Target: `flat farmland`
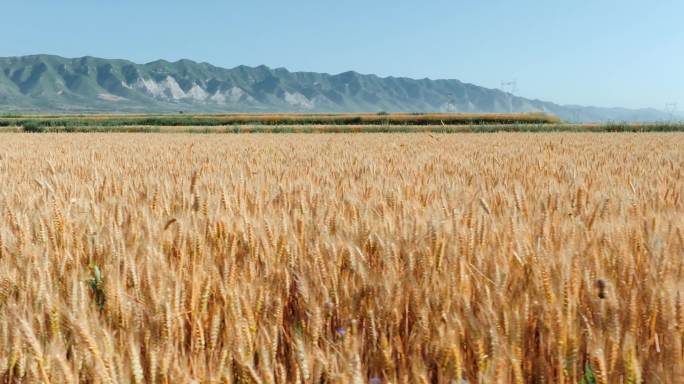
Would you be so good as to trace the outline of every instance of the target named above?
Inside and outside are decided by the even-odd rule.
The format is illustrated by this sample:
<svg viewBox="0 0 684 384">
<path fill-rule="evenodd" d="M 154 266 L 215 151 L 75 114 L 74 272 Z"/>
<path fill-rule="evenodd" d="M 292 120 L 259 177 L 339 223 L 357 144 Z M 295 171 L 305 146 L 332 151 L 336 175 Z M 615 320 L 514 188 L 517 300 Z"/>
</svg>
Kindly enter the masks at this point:
<svg viewBox="0 0 684 384">
<path fill-rule="evenodd" d="M 677 383 L 684 377 L 684 133 L 623 133 L 361 134 L 201 135 L 2 133 L 0 137 L 0 370 L 2 382 L 141 382 L 360 383 L 538 383 Z"/>
</svg>

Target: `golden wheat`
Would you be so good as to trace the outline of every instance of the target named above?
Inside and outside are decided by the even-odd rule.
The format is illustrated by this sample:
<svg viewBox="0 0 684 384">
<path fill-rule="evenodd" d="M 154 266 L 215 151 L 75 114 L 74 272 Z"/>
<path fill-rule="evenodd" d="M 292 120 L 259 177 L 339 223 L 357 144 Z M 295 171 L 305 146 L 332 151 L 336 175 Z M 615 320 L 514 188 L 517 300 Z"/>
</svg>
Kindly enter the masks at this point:
<svg viewBox="0 0 684 384">
<path fill-rule="evenodd" d="M 45 382 L 178 383 L 182 382 L 325 383 L 450 383 L 575 383 L 592 374 L 596 383 L 681 382 L 684 372 L 684 134 L 545 134 L 429 135 L 411 134 L 198 136 L 185 134 L 0 134 L 0 373 L 3 382 Z"/>
</svg>

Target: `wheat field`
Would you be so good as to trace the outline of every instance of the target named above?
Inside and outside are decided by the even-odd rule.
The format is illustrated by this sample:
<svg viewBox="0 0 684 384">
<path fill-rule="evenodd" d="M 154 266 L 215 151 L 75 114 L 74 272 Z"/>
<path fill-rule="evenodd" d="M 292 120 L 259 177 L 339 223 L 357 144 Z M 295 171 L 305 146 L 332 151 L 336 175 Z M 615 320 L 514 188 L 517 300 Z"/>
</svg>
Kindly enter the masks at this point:
<svg viewBox="0 0 684 384">
<path fill-rule="evenodd" d="M 651 134 L 341 134 L 337 135 L 33 134 L 0 133 L 0 375 L 3 383 L 422 383 L 684 383 L 684 135 L 675 133 Z"/>
</svg>

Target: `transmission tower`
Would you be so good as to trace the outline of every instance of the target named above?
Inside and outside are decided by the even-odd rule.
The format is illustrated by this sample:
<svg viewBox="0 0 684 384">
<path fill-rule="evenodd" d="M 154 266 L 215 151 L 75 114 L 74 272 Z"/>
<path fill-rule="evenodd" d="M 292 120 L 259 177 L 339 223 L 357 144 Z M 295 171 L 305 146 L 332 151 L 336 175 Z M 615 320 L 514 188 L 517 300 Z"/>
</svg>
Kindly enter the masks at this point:
<svg viewBox="0 0 684 384">
<path fill-rule="evenodd" d="M 453 93 L 449 92 L 447 95 L 446 110 L 446 112 L 457 112 L 456 102 Z"/>
<path fill-rule="evenodd" d="M 500 88 L 503 92 L 512 94 L 516 94 L 518 89 L 517 88 L 517 83 L 516 79 L 511 81 L 501 81 L 501 88 Z"/>
<path fill-rule="evenodd" d="M 678 109 L 678 106 L 676 102 L 669 102 L 671 103 L 666 103 L 665 108 L 665 112 L 669 114 L 670 121 L 673 121 L 676 113 Z"/>
<path fill-rule="evenodd" d="M 569 109 L 569 113 L 570 111 L 572 117 L 571 120 L 574 123 L 580 123 L 581 121 L 581 108 L 579 107 L 570 107 Z"/>
<path fill-rule="evenodd" d="M 513 97 L 517 92 L 517 83 L 516 79 L 511 81 L 501 81 L 501 91 L 503 91 L 507 95 L 509 107 L 509 112 L 513 113 Z"/>
</svg>

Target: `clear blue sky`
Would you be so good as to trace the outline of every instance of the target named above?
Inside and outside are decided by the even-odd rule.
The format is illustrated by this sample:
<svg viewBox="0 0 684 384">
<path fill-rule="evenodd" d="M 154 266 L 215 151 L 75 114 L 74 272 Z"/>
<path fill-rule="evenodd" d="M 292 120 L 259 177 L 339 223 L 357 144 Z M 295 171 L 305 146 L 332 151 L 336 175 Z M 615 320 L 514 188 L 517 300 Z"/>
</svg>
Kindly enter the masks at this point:
<svg viewBox="0 0 684 384">
<path fill-rule="evenodd" d="M 499 87 L 502 80 L 517 80 L 520 95 L 557 102 L 604 106 L 647 107 L 663 108 L 667 102 L 679 102 L 679 110 L 684 109 L 684 0 L 434 0 L 430 1 L 374 0 L 229 1 L 91 0 L 4 1 L 0 26 L 0 56 L 48 53 L 71 57 L 87 55 L 146 62 L 161 58 L 172 60 L 186 58 L 226 67 L 263 64 L 287 69 L 337 73 L 350 70 L 366 73 L 423 78 L 452 78 L 493 88 Z"/>
</svg>

